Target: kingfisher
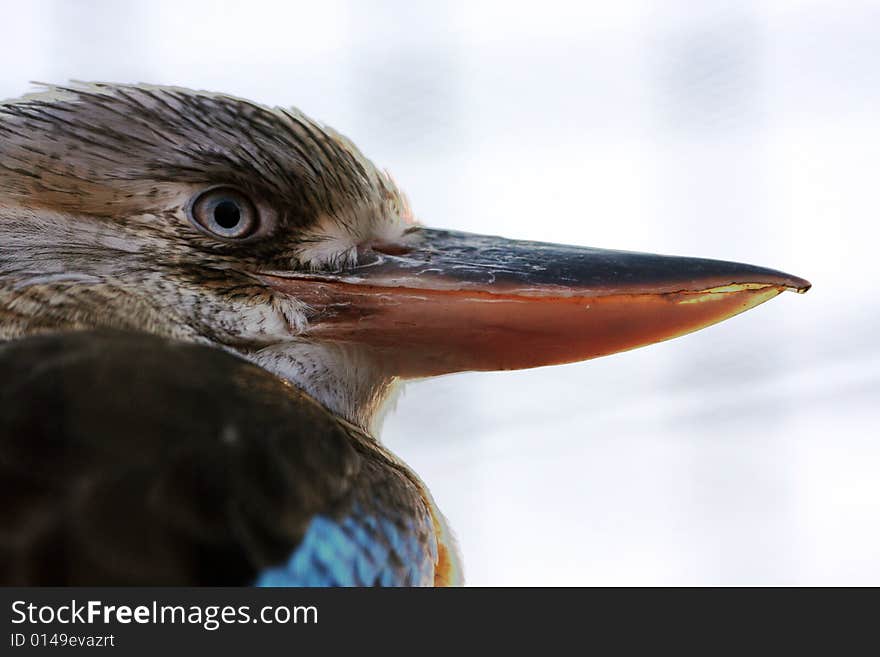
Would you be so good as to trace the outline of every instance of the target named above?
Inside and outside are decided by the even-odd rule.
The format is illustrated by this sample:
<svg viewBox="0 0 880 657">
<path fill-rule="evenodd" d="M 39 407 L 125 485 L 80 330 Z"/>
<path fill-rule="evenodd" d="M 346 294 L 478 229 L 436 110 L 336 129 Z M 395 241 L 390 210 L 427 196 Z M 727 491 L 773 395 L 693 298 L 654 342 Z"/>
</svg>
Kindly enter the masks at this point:
<svg viewBox="0 0 880 657">
<path fill-rule="evenodd" d="M 590 359 L 680 336 L 741 313 L 787 290 L 806 292 L 809 282 L 780 271 L 733 262 L 541 243 L 427 228 L 415 219 L 406 195 L 345 137 L 295 109 L 271 107 L 228 95 L 144 84 L 79 83 L 51 86 L 0 105 L 0 585 L 139 585 L 417 586 L 461 584 L 463 571 L 453 535 L 424 482 L 376 437 L 386 403 L 406 380 L 465 371 L 511 370 Z"/>
</svg>

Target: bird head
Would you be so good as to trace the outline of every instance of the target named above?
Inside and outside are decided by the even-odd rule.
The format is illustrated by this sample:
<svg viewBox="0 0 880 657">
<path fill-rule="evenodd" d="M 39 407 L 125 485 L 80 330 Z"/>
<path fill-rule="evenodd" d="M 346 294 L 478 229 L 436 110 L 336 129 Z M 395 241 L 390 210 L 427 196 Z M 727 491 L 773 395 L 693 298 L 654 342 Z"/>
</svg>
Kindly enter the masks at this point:
<svg viewBox="0 0 880 657">
<path fill-rule="evenodd" d="M 59 87 L 0 104 L 0 340 L 43 332 L 105 328 L 143 331 L 231 350 L 303 388 L 336 414 L 369 429 L 397 380 L 468 370 L 515 369 L 583 360 L 652 343 L 708 326 L 772 298 L 785 289 L 805 291 L 810 283 L 777 271 L 737 263 L 556 245 L 429 229 L 416 222 L 405 197 L 387 174 L 379 170 L 346 138 L 293 109 L 271 108 L 229 96 L 169 87 L 91 84 Z"/>
</svg>

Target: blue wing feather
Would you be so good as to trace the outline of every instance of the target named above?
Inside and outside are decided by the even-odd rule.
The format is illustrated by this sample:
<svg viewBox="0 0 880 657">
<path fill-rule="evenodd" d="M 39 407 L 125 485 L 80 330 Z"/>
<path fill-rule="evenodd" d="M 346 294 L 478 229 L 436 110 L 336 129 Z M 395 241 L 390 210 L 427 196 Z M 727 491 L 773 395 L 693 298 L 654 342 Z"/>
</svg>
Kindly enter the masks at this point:
<svg viewBox="0 0 880 657">
<path fill-rule="evenodd" d="M 432 584 L 437 556 L 436 539 L 431 535 L 426 542 L 425 532 L 419 532 L 411 521 L 403 529 L 388 518 L 354 513 L 340 520 L 321 515 L 312 518 L 303 540 L 285 564 L 264 570 L 256 579 L 255 585 L 267 587 L 314 586 L 407 586 Z"/>
</svg>

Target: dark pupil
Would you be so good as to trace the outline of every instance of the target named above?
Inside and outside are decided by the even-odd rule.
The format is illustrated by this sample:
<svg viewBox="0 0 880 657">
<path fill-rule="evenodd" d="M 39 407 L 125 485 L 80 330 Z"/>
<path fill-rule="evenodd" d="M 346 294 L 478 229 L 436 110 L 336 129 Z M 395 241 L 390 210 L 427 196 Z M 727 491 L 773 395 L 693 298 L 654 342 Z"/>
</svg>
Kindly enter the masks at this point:
<svg viewBox="0 0 880 657">
<path fill-rule="evenodd" d="M 225 200 L 218 203 L 214 208 L 213 212 L 215 222 L 222 228 L 227 229 L 231 229 L 237 226 L 241 219 L 241 212 L 237 202 L 230 200 Z"/>
</svg>

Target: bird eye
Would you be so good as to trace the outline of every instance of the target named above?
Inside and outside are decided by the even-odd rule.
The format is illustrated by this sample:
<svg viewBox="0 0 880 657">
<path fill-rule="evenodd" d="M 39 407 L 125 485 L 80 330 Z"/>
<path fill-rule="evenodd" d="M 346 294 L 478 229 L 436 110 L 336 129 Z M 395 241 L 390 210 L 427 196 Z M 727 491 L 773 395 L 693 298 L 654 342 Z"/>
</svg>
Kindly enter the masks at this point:
<svg viewBox="0 0 880 657">
<path fill-rule="evenodd" d="M 258 227 L 259 221 L 258 213 L 252 201 L 240 191 L 227 187 L 218 187 L 201 192 L 191 202 L 188 208 L 188 216 L 198 227 L 218 237 L 229 239 L 239 239 L 247 237 L 254 233 Z"/>
</svg>

